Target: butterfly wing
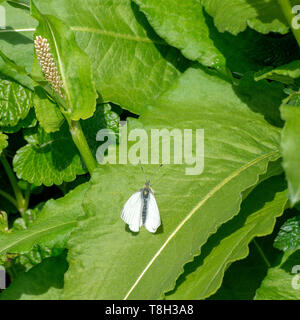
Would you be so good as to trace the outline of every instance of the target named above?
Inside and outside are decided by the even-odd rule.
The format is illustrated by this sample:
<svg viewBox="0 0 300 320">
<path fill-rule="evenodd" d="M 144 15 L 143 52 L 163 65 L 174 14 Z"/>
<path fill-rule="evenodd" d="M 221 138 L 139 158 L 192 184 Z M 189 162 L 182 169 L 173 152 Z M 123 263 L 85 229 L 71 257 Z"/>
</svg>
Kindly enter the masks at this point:
<svg viewBox="0 0 300 320">
<path fill-rule="evenodd" d="M 160 226 L 161 222 L 159 210 L 153 192 L 150 192 L 149 194 L 148 207 L 147 213 L 146 220 L 144 225 L 146 229 L 150 232 L 155 233 L 158 227 Z"/>
<path fill-rule="evenodd" d="M 142 207 L 143 205 L 141 191 L 138 191 L 133 194 L 127 201 L 124 206 L 121 213 L 121 218 L 122 218 L 124 222 L 128 224 L 131 231 L 134 232 L 138 232 L 142 224 L 141 213 L 142 215 Z"/>
</svg>

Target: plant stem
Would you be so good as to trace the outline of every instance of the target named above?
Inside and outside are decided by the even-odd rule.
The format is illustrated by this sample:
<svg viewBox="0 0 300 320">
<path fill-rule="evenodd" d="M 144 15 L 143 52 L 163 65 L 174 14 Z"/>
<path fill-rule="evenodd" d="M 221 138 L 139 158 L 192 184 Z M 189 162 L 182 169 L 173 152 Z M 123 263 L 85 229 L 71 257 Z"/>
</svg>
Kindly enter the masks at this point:
<svg viewBox="0 0 300 320">
<path fill-rule="evenodd" d="M 80 122 L 67 119 L 68 121 L 71 134 L 73 140 L 82 157 L 87 168 L 90 174 L 91 175 L 96 167 L 97 163 L 93 156 L 81 127 Z"/>
<path fill-rule="evenodd" d="M 294 17 L 292 10 L 292 7 L 289 0 L 279 0 L 279 3 L 281 7 L 283 13 L 297 41 L 299 48 L 300 46 L 300 29 L 297 29 L 293 28 L 292 23 L 292 21 Z"/>
<path fill-rule="evenodd" d="M 271 263 L 268 260 L 263 251 L 255 239 L 253 239 L 253 242 L 258 250 L 258 251 L 266 264 L 268 267 L 269 268 L 271 267 Z"/>
<path fill-rule="evenodd" d="M 16 200 L 9 194 L 4 191 L 0 190 L 0 195 L 5 198 L 9 201 L 18 209 L 18 205 Z"/>
<path fill-rule="evenodd" d="M 10 181 L 12 187 L 15 194 L 17 205 L 17 207 L 21 214 L 25 212 L 27 208 L 26 207 L 26 202 L 23 196 L 22 192 L 17 183 L 17 180 L 9 164 L 4 155 L 3 154 L 0 158 L 7 175 Z"/>
</svg>

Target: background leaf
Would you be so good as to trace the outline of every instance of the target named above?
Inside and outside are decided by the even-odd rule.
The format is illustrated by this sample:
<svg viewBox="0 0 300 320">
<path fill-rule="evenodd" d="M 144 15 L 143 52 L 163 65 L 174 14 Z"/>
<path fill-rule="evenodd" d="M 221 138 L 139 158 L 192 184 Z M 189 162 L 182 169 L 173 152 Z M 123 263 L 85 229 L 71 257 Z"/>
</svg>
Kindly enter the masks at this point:
<svg viewBox="0 0 300 320">
<path fill-rule="evenodd" d="M 104 0 L 91 0 L 84 2 L 65 0 L 57 0 L 48 2 L 36 0 L 35 3 L 42 13 L 50 14 L 59 18 L 67 24 L 75 33 L 77 44 L 91 57 L 96 87 L 104 102 L 113 102 L 134 113 L 141 114 L 147 104 L 152 103 L 160 94 L 166 90 L 177 77 L 186 64 L 177 50 L 169 46 L 153 32 L 146 19 L 131 0 L 120 0 L 116 1 Z"/>
<path fill-rule="evenodd" d="M 300 104 L 299 95 L 295 94 L 290 97 L 281 107 L 281 113 L 282 119 L 286 121 L 282 134 L 281 144 L 283 156 L 283 165 L 286 175 L 288 182 L 290 199 L 292 204 L 294 204 L 300 200 L 300 173 L 298 169 L 299 168 L 300 160 L 299 152 L 298 151 L 299 147 L 300 123 L 300 110 L 299 106 Z"/>
<path fill-rule="evenodd" d="M 256 80 L 267 79 L 279 81 L 283 83 L 289 84 L 293 84 L 295 79 L 300 77 L 300 60 L 296 60 L 291 62 L 290 63 L 279 67 L 275 69 L 270 68 L 270 70 L 264 71 L 266 70 L 261 70 L 263 71 L 257 73 L 255 77 Z"/>
<path fill-rule="evenodd" d="M 25 133 L 25 138 L 28 142 L 28 144 L 20 148 L 14 157 L 13 164 L 14 169 L 18 177 L 38 186 L 42 184 L 49 186 L 54 184 L 59 185 L 65 181 L 68 182 L 72 181 L 79 175 L 86 173 L 87 171 L 82 161 L 79 153 L 73 141 L 66 121 L 58 131 L 53 133 L 46 133 L 40 126 L 29 130 Z M 109 128 L 116 130 L 115 123 L 110 120 L 113 116 L 118 123 L 119 118 L 113 111 L 107 110 L 107 106 L 103 105 L 98 105 L 96 112 L 92 118 L 85 120 L 81 120 L 81 125 L 94 157 L 96 154 L 97 148 L 102 144 L 96 140 L 97 132 L 102 129 Z M 56 122 L 55 126 L 59 123 Z"/>
<path fill-rule="evenodd" d="M 220 32 L 228 31 L 234 34 L 236 34 L 246 29 L 247 25 L 260 32 L 265 34 L 271 32 L 278 32 L 283 34 L 288 32 L 288 26 L 277 1 L 261 0 L 254 0 L 250 1 L 244 0 L 226 0 L 221 2 L 217 0 L 201 0 L 206 10 L 214 19 L 215 24 Z M 291 4 L 297 4 L 297 0 L 292 0 Z"/>
<path fill-rule="evenodd" d="M 216 47 L 210 36 L 210 31 L 205 18 L 201 4 L 197 0 L 175 1 L 169 0 L 162 2 L 158 0 L 135 0 L 139 7 L 144 12 L 155 31 L 171 45 L 180 49 L 183 55 L 190 60 L 196 60 L 206 66 L 217 68 L 217 69 L 225 67 L 225 60 L 222 54 Z"/>
<path fill-rule="evenodd" d="M 297 277 L 297 272 L 299 272 L 299 268 L 300 250 L 290 250 L 285 252 L 278 266 L 269 269 L 268 273 L 256 293 L 255 300 L 300 300 L 299 275 Z M 294 288 L 293 288 L 292 284 L 299 286 Z"/>
<path fill-rule="evenodd" d="M 296 250 L 299 246 L 300 248 L 300 216 L 295 217 L 288 220 L 282 225 L 278 234 L 274 242 L 274 247 L 276 248 L 284 251 L 289 250 Z"/>
<path fill-rule="evenodd" d="M 156 299 L 162 296 L 164 292 L 173 289 L 175 281 L 182 271 L 183 265 L 199 254 L 199 250 L 211 234 L 216 232 L 220 225 L 229 220 L 238 213 L 241 200 L 241 192 L 256 184 L 259 176 L 265 172 L 269 161 L 275 160 L 279 157 L 278 142 L 280 131 L 266 122 L 261 114 L 252 112 L 246 104 L 236 95 L 232 85 L 214 75 L 199 69 L 189 69 L 159 100 L 156 105 L 149 107 L 149 111 L 138 120 L 130 120 L 128 129 L 139 128 L 149 129 L 198 128 L 205 128 L 205 168 L 201 176 L 193 176 L 185 175 L 185 165 L 166 165 L 163 169 L 159 184 L 154 185 L 162 219 L 162 226 L 156 235 L 152 235 L 142 228 L 138 235 L 131 234 L 120 218 L 120 210 L 129 196 L 143 185 L 144 179 L 138 166 L 122 165 L 106 166 L 95 171 L 92 180 L 92 184 L 85 197 L 84 206 L 88 216 L 72 234 L 69 244 L 69 254 L 68 259 L 70 267 L 65 277 L 65 286 L 62 297 L 66 299 L 121 299 L 125 298 Z M 158 166 L 144 166 L 147 176 L 152 177 Z M 170 121 L 170 117 L 178 121 Z M 135 253 L 143 252 L 142 256 Z"/>
<path fill-rule="evenodd" d="M 20 274 L 7 289 L 0 294 L 0 300 L 55 300 L 59 299 L 60 294 L 63 287 L 64 272 L 67 270 L 68 265 L 65 258 L 65 253 L 57 257 L 53 257 L 46 259 L 40 264 L 36 266 L 26 273 Z"/>
<path fill-rule="evenodd" d="M 36 25 L 37 25 L 36 21 L 31 17 L 28 11 L 23 9 L 10 6 L 7 2 L 1 5 L 5 8 L 6 16 L 6 29 L 0 29 L 0 50 L 18 65 L 26 67 L 27 72 L 31 72 L 33 53 L 33 40 L 32 40 Z M 6 66 L 0 57 L 0 71 L 2 71 L 2 68 L 6 68 Z"/>
<path fill-rule="evenodd" d="M 282 214 L 288 201 L 286 186 L 283 177 L 279 176 L 268 180 L 257 186 L 242 204 L 241 210 L 238 216 L 221 227 L 215 235 L 211 237 L 204 247 L 201 255 L 196 257 L 189 270 L 188 266 L 186 266 L 188 271 L 180 280 L 179 284 L 175 291 L 167 296 L 168 299 L 182 299 L 193 300 L 204 299 L 215 293 L 221 285 L 225 271 L 232 262 L 245 258 L 249 253 L 248 245 L 252 239 L 258 236 L 264 236 L 272 232 L 275 224 L 276 218 Z"/>
<path fill-rule="evenodd" d="M 72 191 L 64 197 L 57 200 L 49 200 L 38 215 L 36 220 L 25 230 L 15 231 L 10 233 L 0 234 L 0 257 L 8 253 L 28 253 L 35 245 L 46 251 L 51 251 L 53 255 L 60 254 L 65 247 L 65 244 L 73 228 L 76 226 L 78 218 L 84 214 L 81 205 L 83 198 L 89 184 L 83 184 Z"/>
<path fill-rule="evenodd" d="M 48 133 L 54 132 L 59 130 L 61 126 L 64 121 L 64 118 L 58 106 L 52 101 L 50 101 L 44 90 L 40 87 L 35 87 L 34 101 L 34 105 L 37 119 L 40 123 L 41 127 Z"/>
<path fill-rule="evenodd" d="M 81 159 L 76 147 L 73 142 L 66 122 L 59 132 L 47 134 L 40 126 L 32 132 L 30 131 L 25 138 L 31 142 L 19 149 L 14 157 L 13 164 L 14 169 L 18 177 L 36 185 L 43 185 L 50 186 L 54 184 L 60 185 L 64 181 L 73 181 L 77 175 L 83 174 L 87 171 L 83 167 Z"/>
<path fill-rule="evenodd" d="M 3 150 L 4 149 L 6 148 L 8 144 L 7 139 L 8 138 L 5 134 L 1 133 L 0 134 L 0 156 Z"/>
<path fill-rule="evenodd" d="M 7 79 L 0 79 L 0 126 L 4 127 L 9 126 L 15 126 L 21 120 L 25 119 L 29 112 L 29 111 L 32 106 L 32 94 L 30 90 L 25 88 L 18 84 Z"/>
</svg>

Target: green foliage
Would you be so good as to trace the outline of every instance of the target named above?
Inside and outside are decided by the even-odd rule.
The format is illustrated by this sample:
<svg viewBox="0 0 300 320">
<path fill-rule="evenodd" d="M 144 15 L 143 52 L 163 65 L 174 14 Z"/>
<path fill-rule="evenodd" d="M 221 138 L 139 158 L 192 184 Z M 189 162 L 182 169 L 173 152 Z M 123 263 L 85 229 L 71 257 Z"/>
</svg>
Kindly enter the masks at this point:
<svg viewBox="0 0 300 320">
<path fill-rule="evenodd" d="M 34 35 L 41 36 L 47 39 L 50 45 L 51 50 L 58 68 L 63 84 L 63 94 L 66 100 L 66 112 L 72 120 L 86 119 L 92 116 L 96 107 L 96 101 L 97 95 L 92 78 L 91 63 L 89 57 L 78 47 L 72 30 L 58 19 L 53 16 L 41 14 L 36 8 L 33 1 L 31 3 L 31 10 L 32 16 L 38 20 L 39 24 Z M 73 55 L 69 55 L 71 51 Z"/>
<path fill-rule="evenodd" d="M 40 126 L 25 132 L 25 138 L 29 143 L 18 150 L 14 158 L 13 165 L 18 177 L 38 186 L 42 184 L 49 186 L 54 184 L 59 185 L 65 182 L 73 181 L 77 175 L 85 174 L 86 170 L 79 153 L 73 141 L 66 122 L 59 131 L 49 134 Z M 96 140 L 97 131 L 103 128 L 110 127 L 110 123 L 107 124 L 104 106 L 99 105 L 97 109 L 95 116 L 82 122 L 82 127 L 94 155 L 99 144 Z M 49 129 L 49 125 L 53 130 L 53 122 L 49 123 L 54 119 L 50 117 L 50 109 L 45 117 L 47 124 L 40 122 Z M 57 117 L 58 113 L 52 109 L 56 117 L 54 125 L 57 128 L 62 119 Z M 52 103 L 48 100 L 46 101 L 47 105 Z M 115 113 L 109 112 L 109 116 Z M 51 108 L 56 107 L 52 104 Z"/>
<path fill-rule="evenodd" d="M 174 281 L 182 271 L 183 265 L 199 253 L 200 248 L 221 224 L 229 220 L 238 213 L 241 200 L 241 192 L 257 183 L 259 175 L 265 173 L 269 161 L 276 160 L 279 155 L 279 130 L 268 124 L 260 114 L 251 111 L 235 92 L 230 84 L 214 75 L 199 69 L 189 69 L 140 119 L 130 122 L 130 129 L 141 127 L 148 129 L 154 128 L 165 128 L 172 109 L 172 116 L 178 119 L 174 125 L 168 122 L 167 129 L 184 128 L 189 124 L 195 128 L 204 128 L 206 136 L 205 153 L 205 169 L 199 180 L 196 176 L 187 176 L 182 165 L 165 166 L 159 184 L 155 188 L 158 203 L 163 220 L 163 229 L 154 236 L 143 230 L 136 237 L 127 231 L 119 216 L 122 206 L 131 194 L 143 185 L 144 177 L 139 174 L 139 168 L 130 165 L 106 167 L 95 171 L 92 181 L 92 186 L 87 193 L 84 202 L 84 206 L 89 218 L 81 223 L 80 227 L 72 233 L 69 245 L 69 255 L 70 267 L 66 275 L 63 297 L 75 299 L 83 297 L 91 299 L 130 298 L 157 299 L 174 286 Z M 150 178 L 155 169 L 148 165 L 144 170 Z M 99 280 L 91 286 L 91 276 L 95 277 Z M 134 253 L 142 250 L 144 254 L 137 257 Z M 167 266 L 168 274 L 160 273 Z M 241 123 L 241 117 L 249 120 Z M 264 135 L 260 134 L 261 130 L 269 133 Z M 122 248 L 122 256 L 116 248 Z M 102 194 L 104 198 L 98 198 L 97 194 Z M 185 190 L 194 190 L 187 194 Z M 240 143 L 236 144 L 237 136 Z"/>
<path fill-rule="evenodd" d="M 300 247 L 300 215 L 295 217 L 288 220 L 282 225 L 274 243 L 274 247 L 284 251 L 289 250 L 294 250 Z"/>
<path fill-rule="evenodd" d="M 17 64 L 25 67 L 27 71 L 30 71 L 32 66 L 33 48 L 33 44 L 32 39 L 36 25 L 36 21 L 28 14 L 27 10 L 10 6 L 7 2 L 1 5 L 5 8 L 6 16 L 6 21 L 7 29 L 1 30 L 0 45 L 0 50 L 4 52 L 4 54 L 17 63 Z M 4 63 L 0 57 L 0 70 L 2 73 L 2 68 L 7 68 Z M 21 30 L 15 33 L 13 30 Z"/>
<path fill-rule="evenodd" d="M 298 277 L 300 233 L 299 229 L 300 167 L 299 149 L 300 29 L 288 27 L 295 22 L 292 7 L 297 4 L 295 0 L 226 0 L 222 1 L 210 0 L 92 0 L 86 1 L 64 0 L 0 0 L 6 11 L 6 26 L 0 29 L 0 265 L 5 267 L 12 284 L 0 294 L 1 299 L 293 299 L 299 300 Z M 149 233 L 143 226 L 138 233 L 132 233 L 120 217 L 121 209 L 130 196 L 144 185 L 146 179 L 150 178 L 163 222 L 155 234 Z M 170 132 L 170 164 L 161 154 L 162 148 L 155 149 L 154 129 Z M 113 133 L 118 144 L 104 154 L 117 150 L 116 163 L 97 164 L 99 146 L 107 146 Z M 193 130 L 192 155 L 198 160 L 192 164 L 185 138 L 180 148 L 174 143 L 186 135 L 186 129 Z M 35 44 L 39 49 L 35 51 L 33 41 L 39 35 L 49 44 L 48 57 L 41 53 L 42 44 Z M 120 161 L 125 140 L 128 148 L 127 163 Z M 195 132 L 204 139 L 204 151 L 195 138 Z M 59 80 L 55 71 L 56 66 L 61 81 L 60 92 L 53 83 Z M 102 142 L 99 132 L 102 128 L 109 133 Z M 143 134 L 134 141 L 131 136 L 143 128 Z"/>
<path fill-rule="evenodd" d="M 210 37 L 210 32 L 209 27 L 206 23 L 201 4 L 197 0 L 179 1 L 175 1 L 169 0 L 162 3 L 158 0 L 136 0 L 135 2 L 139 5 L 141 9 L 146 15 L 149 21 L 157 33 L 171 45 L 180 49 L 185 57 L 191 60 L 197 60 L 204 65 L 217 68 L 218 69 L 225 66 L 225 60 L 222 54 L 215 46 L 213 41 Z"/>
<path fill-rule="evenodd" d="M 6 148 L 8 144 L 7 141 L 7 136 L 5 134 L 1 133 L 0 134 L 0 156 L 3 150 L 4 149 Z"/>
<path fill-rule="evenodd" d="M 247 26 L 248 26 L 262 33 L 276 32 L 285 33 L 288 31 L 288 26 L 279 5 L 278 1 L 260 0 L 246 1 L 248 0 L 226 0 L 221 2 L 217 0 L 202 0 L 203 5 L 209 14 L 214 17 L 215 24 L 220 32 L 228 31 L 235 34 L 245 30 Z M 297 1 L 293 0 L 293 4 L 297 4 Z"/>
<path fill-rule="evenodd" d="M 203 299 L 215 293 L 220 286 L 226 269 L 233 262 L 245 258 L 249 252 L 248 245 L 253 238 L 259 236 L 264 236 L 272 232 L 275 224 L 276 218 L 282 214 L 287 203 L 286 188 L 283 178 L 280 176 L 268 180 L 259 185 L 248 197 L 243 203 L 239 215 L 228 223 L 222 226 L 215 235 L 211 237 L 205 246 L 201 256 L 196 258 L 192 265 L 187 268 L 188 272 L 184 274 L 184 282 L 181 278 L 182 284 L 177 287 L 175 291 L 167 296 L 168 299 Z"/>
<path fill-rule="evenodd" d="M 51 186 L 53 183 L 59 185 L 64 181 L 68 182 L 74 180 L 76 176 L 86 172 L 82 165 L 81 159 L 71 137 L 66 124 L 65 124 L 63 128 L 58 132 L 48 134 L 40 127 L 31 130 L 26 134 L 25 138 L 29 143 L 18 150 L 14 158 L 13 165 L 18 177 L 36 185 L 42 185 Z"/>
<path fill-rule="evenodd" d="M 48 97 L 44 91 L 40 86 L 35 87 L 34 101 L 34 105 L 37 118 L 42 128 L 48 133 L 54 132 L 59 130 L 64 120 L 64 118 L 61 113 L 57 104 L 52 101 L 50 101 Z"/>
<path fill-rule="evenodd" d="M 138 114 L 142 113 L 145 105 L 150 103 L 169 87 L 172 82 L 178 75 L 183 63 L 176 50 L 168 45 L 154 33 L 144 16 L 130 0 L 122 0 L 114 1 L 106 0 L 102 1 L 94 0 L 87 2 L 77 2 L 75 6 L 67 0 L 45 1 L 36 0 L 35 3 L 41 11 L 58 17 L 68 25 L 75 32 L 77 44 L 90 56 L 93 66 L 96 87 L 104 101 L 109 101 L 120 105 L 124 108 Z M 82 20 L 77 17 L 84 17 Z"/>
<path fill-rule="evenodd" d="M 10 81 L 6 79 L 0 79 L 0 127 L 14 126 L 21 120 L 25 119 L 28 114 L 30 109 L 32 106 L 32 96 L 31 91 L 23 87 L 15 82 Z"/>
<path fill-rule="evenodd" d="M 300 294 L 299 285 L 298 281 L 300 276 L 296 274 L 299 272 L 299 268 L 300 250 L 290 250 L 285 252 L 278 266 L 269 269 L 267 274 L 261 285 L 258 289 L 256 293 L 255 300 L 300 300 Z"/>
<path fill-rule="evenodd" d="M 71 192 L 66 196 L 58 200 L 49 200 L 38 215 L 38 217 L 31 223 L 29 227 L 23 230 L 15 230 L 9 233 L 0 234 L 0 257 L 8 253 L 16 253 L 20 254 L 30 252 L 34 246 L 39 246 L 43 252 L 51 250 L 54 255 L 61 253 L 70 234 L 77 222 L 78 217 L 83 216 L 83 211 L 80 205 L 89 184 L 83 184 Z"/>
<path fill-rule="evenodd" d="M 300 60 L 295 60 L 288 64 L 279 67 L 275 69 L 269 68 L 271 69 L 266 71 L 264 70 L 260 71 L 262 72 L 257 73 L 255 78 L 256 80 L 267 79 L 273 80 L 288 84 L 293 84 L 295 79 L 300 77 Z"/>
<path fill-rule="evenodd" d="M 1 294 L 0 299 L 3 300 L 41 300 L 58 299 L 63 286 L 63 277 L 64 273 L 67 269 L 68 265 L 65 259 L 65 253 L 59 256 L 46 259 L 40 264 L 33 268 L 28 273 L 24 273 L 17 277 L 11 286 Z"/>
<path fill-rule="evenodd" d="M 283 120 L 285 120 L 285 126 L 282 132 L 282 140 L 283 166 L 285 170 L 288 182 L 289 188 L 289 194 L 292 204 L 294 204 L 300 200 L 300 173 L 298 169 L 300 164 L 300 156 L 298 150 L 298 140 L 300 133 L 300 121 L 299 94 L 293 94 L 285 101 L 281 107 L 281 115 Z"/>
</svg>

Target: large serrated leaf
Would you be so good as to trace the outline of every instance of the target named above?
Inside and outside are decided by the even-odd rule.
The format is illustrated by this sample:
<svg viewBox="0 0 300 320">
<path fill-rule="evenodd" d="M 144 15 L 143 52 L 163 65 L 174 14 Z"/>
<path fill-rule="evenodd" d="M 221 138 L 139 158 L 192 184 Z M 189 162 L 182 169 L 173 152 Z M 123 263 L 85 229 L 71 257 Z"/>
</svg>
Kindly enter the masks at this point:
<svg viewBox="0 0 300 320">
<path fill-rule="evenodd" d="M 210 31 L 205 18 L 201 4 L 196 0 L 179 1 L 169 0 L 165 1 L 153 0 L 135 0 L 135 1 L 146 15 L 150 23 L 158 34 L 170 44 L 180 49 L 184 56 L 191 60 L 196 60 L 204 65 L 217 68 L 225 68 L 225 60 L 223 55 L 216 47 L 213 40 L 211 38 Z"/>
<path fill-rule="evenodd" d="M 287 196 L 286 184 L 283 177 L 279 176 L 268 180 L 259 185 L 248 197 L 243 203 L 240 211 L 237 217 L 220 228 L 216 234 L 210 238 L 203 250 L 202 256 L 196 258 L 193 264 L 193 270 L 184 275 L 184 281 L 177 287 L 176 291 L 168 295 L 166 299 L 198 299 L 204 299 L 215 293 L 221 285 L 225 271 L 232 262 L 245 258 L 249 252 L 248 246 L 251 240 L 257 236 L 264 236 L 272 232 L 275 224 L 276 218 L 282 214 L 288 201 Z"/>
<path fill-rule="evenodd" d="M 59 185 L 65 181 L 68 182 L 73 181 L 77 175 L 84 174 L 86 171 L 83 166 L 80 156 L 72 139 L 66 122 L 60 131 L 48 134 L 40 127 L 32 134 L 25 136 L 30 142 L 18 150 L 13 160 L 13 166 L 16 173 L 19 178 L 25 180 L 38 186 L 42 184 L 49 186 L 54 184 Z"/>
<path fill-rule="evenodd" d="M 92 74 L 92 69 L 91 62 L 87 54 L 82 50 L 77 45 L 73 31 L 60 20 L 53 16 L 41 14 L 35 6 L 35 2 L 31 1 L 31 15 L 39 21 L 39 24 L 34 35 L 47 39 L 50 46 L 50 51 L 54 58 L 63 83 L 63 93 L 66 101 L 67 115 L 73 120 L 86 119 L 92 116 L 95 111 L 97 95 Z"/>
<path fill-rule="evenodd" d="M 2 131 L 5 133 L 13 133 L 17 132 L 22 129 L 27 128 L 32 128 L 36 126 L 37 122 L 37 121 L 34 109 L 32 107 L 25 119 L 21 120 L 14 126 L 5 126 L 1 127 L 1 131 Z"/>
<path fill-rule="evenodd" d="M 0 78 L 0 127 L 15 126 L 21 120 L 25 119 L 28 114 L 30 109 L 32 106 L 32 94 L 30 90 L 23 87 L 17 83 L 9 80 Z"/>
<path fill-rule="evenodd" d="M 42 13 L 54 15 L 66 23 L 75 32 L 77 44 L 91 57 L 96 87 L 104 101 L 113 102 L 139 115 L 143 112 L 145 105 L 150 103 L 169 87 L 173 80 L 180 74 L 179 69 L 183 66 L 182 57 L 176 49 L 171 47 L 154 33 L 143 14 L 139 11 L 137 6 L 130 0 L 119 0 L 115 1 L 107 0 L 91 0 L 87 1 L 67 0 L 44 1 L 36 0 L 35 3 Z"/>
<path fill-rule="evenodd" d="M 25 132 L 25 138 L 28 142 L 28 144 L 19 149 L 16 154 L 13 161 L 13 166 L 19 178 L 23 179 L 38 186 L 42 184 L 49 186 L 54 184 L 59 185 L 63 183 L 72 181 L 79 175 L 86 173 L 86 169 L 82 161 L 79 153 L 72 139 L 66 121 L 58 131 L 47 134 L 42 127 L 35 128 Z M 111 128 L 110 119 L 107 119 L 107 113 L 105 105 L 98 105 L 97 109 L 93 117 L 86 120 L 81 120 L 81 125 L 84 133 L 94 156 L 101 143 L 96 140 L 96 136 L 98 131 L 105 128 Z M 55 120 L 55 127 L 57 128 L 58 122 Z M 114 113 L 110 111 L 109 115 L 112 116 Z M 49 129 L 49 119 L 47 119 L 48 123 L 47 125 Z"/>
<path fill-rule="evenodd" d="M 130 195 L 141 187 L 145 181 L 139 166 L 123 165 L 106 166 L 95 170 L 90 187 L 83 203 L 88 218 L 73 232 L 68 245 L 70 267 L 65 277 L 65 286 L 62 297 L 69 299 L 153 299 L 161 297 L 164 292 L 171 290 L 185 263 L 192 260 L 211 234 L 216 232 L 220 225 L 229 220 L 238 213 L 242 197 L 241 193 L 258 182 L 259 176 L 266 171 L 268 162 L 279 158 L 279 140 L 280 130 L 268 124 L 260 114 L 252 111 L 235 92 L 230 84 L 214 75 L 199 69 L 189 69 L 158 102 L 154 105 L 138 120 L 131 120 L 128 128 L 161 129 L 187 128 L 194 129 L 203 128 L 205 132 L 205 171 L 199 176 L 185 175 L 186 165 L 165 165 L 161 170 L 159 183 L 153 183 L 162 220 L 162 226 L 157 233 L 153 235 L 143 229 L 136 235 L 131 234 L 120 218 L 121 208 Z M 144 166 L 147 176 L 151 178 L 158 166 Z"/>
</svg>

